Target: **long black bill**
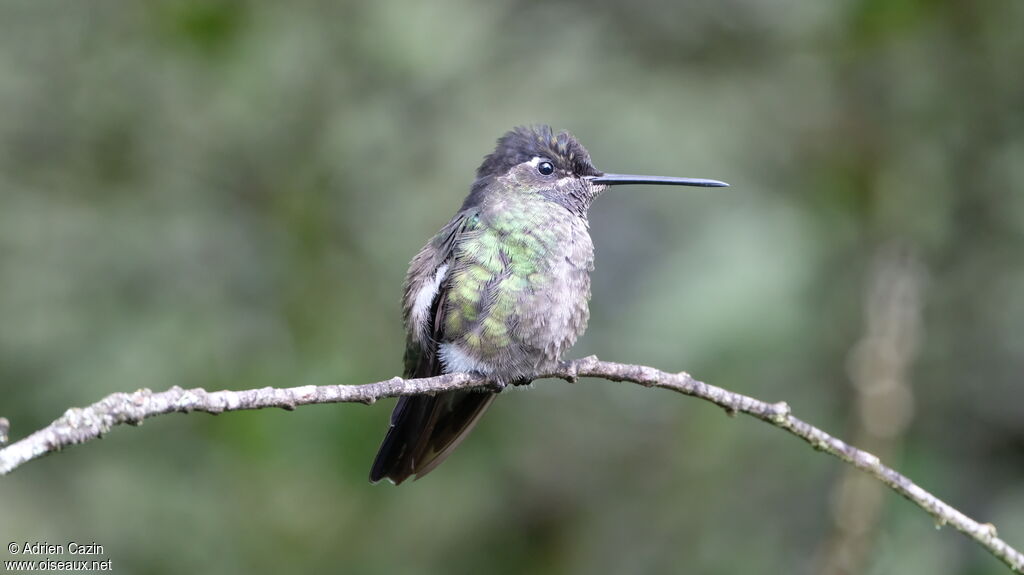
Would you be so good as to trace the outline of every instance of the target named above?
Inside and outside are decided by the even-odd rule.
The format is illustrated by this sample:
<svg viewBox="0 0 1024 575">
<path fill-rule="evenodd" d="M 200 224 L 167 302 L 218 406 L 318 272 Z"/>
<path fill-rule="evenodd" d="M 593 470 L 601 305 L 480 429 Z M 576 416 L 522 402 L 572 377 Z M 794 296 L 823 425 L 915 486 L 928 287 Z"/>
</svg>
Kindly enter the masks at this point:
<svg viewBox="0 0 1024 575">
<path fill-rule="evenodd" d="M 619 174 L 607 173 L 599 176 L 590 176 L 588 178 L 592 183 L 602 185 L 648 184 L 655 185 L 674 185 L 708 187 L 729 187 L 727 183 L 715 180 L 705 179 L 641 175 Z"/>
</svg>

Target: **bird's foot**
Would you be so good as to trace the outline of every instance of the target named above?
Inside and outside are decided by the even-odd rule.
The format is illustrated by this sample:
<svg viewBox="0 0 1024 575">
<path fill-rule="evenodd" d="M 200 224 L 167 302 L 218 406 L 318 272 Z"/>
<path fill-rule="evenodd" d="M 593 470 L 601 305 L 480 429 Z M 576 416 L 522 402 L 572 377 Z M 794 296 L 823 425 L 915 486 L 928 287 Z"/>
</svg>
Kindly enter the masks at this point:
<svg viewBox="0 0 1024 575">
<path fill-rule="evenodd" d="M 487 386 L 488 390 L 496 393 L 500 393 L 510 386 L 514 386 L 516 387 L 529 385 L 532 380 L 528 379 L 522 379 L 513 381 L 499 380 L 491 380 Z"/>
</svg>

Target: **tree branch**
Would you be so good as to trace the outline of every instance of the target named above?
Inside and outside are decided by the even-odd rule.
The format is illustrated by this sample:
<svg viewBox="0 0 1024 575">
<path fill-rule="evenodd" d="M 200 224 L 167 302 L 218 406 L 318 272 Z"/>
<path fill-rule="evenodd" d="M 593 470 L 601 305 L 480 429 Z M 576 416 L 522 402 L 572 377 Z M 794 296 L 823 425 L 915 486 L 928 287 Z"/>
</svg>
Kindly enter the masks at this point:
<svg viewBox="0 0 1024 575">
<path fill-rule="evenodd" d="M 144 419 L 173 412 L 187 413 L 195 411 L 217 414 L 224 412 L 275 407 L 291 410 L 300 405 L 357 402 L 371 404 L 381 398 L 427 394 L 477 387 L 493 387 L 492 383 L 478 375 L 456 373 L 421 379 L 394 378 L 380 382 L 354 386 L 338 385 L 208 392 L 200 388 L 187 390 L 177 387 L 158 393 L 145 389 L 130 393 L 115 393 L 85 408 L 72 408 L 48 426 L 0 450 L 0 475 L 8 473 L 26 462 L 68 446 L 96 439 L 119 424 L 140 425 Z M 536 379 L 548 377 L 574 382 L 580 377 L 593 377 L 666 389 L 705 400 L 723 408 L 731 415 L 744 413 L 783 429 L 804 440 L 816 449 L 827 452 L 868 473 L 933 516 L 938 525 L 949 524 L 974 540 L 1017 573 L 1024 573 L 1024 555 L 999 538 L 994 525 L 978 523 L 917 485 L 908 478 L 881 463 L 876 456 L 856 448 L 791 415 L 789 406 L 784 402 L 771 404 L 696 380 L 684 372 L 672 374 L 649 367 L 606 362 L 592 357 L 565 362 L 552 372 L 537 374 Z M 0 443 L 8 432 L 8 422 L 0 417 Z"/>
</svg>

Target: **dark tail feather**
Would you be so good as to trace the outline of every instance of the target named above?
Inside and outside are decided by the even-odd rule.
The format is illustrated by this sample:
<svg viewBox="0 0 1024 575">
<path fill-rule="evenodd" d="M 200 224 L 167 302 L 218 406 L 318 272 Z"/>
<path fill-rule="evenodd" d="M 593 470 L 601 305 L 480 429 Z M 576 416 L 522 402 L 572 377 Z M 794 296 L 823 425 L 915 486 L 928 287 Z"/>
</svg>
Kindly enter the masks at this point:
<svg viewBox="0 0 1024 575">
<path fill-rule="evenodd" d="M 401 397 L 392 414 L 390 427 L 378 452 L 370 473 L 370 482 L 376 482 L 386 477 L 397 485 L 413 475 L 418 479 L 424 476 L 442 462 L 468 434 L 495 397 L 495 393 L 468 391 L 455 391 L 432 396 Z"/>
</svg>

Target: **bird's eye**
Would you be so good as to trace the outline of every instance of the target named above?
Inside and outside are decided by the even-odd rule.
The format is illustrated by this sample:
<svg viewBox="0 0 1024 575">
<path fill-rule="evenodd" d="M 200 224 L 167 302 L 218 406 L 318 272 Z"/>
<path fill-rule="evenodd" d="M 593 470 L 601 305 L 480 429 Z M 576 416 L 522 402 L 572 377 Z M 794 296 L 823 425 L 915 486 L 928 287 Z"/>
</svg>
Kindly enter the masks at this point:
<svg viewBox="0 0 1024 575">
<path fill-rule="evenodd" d="M 554 167 L 551 162 L 546 161 L 540 162 L 537 166 L 538 172 L 543 175 L 551 175 L 554 171 Z"/>
</svg>

